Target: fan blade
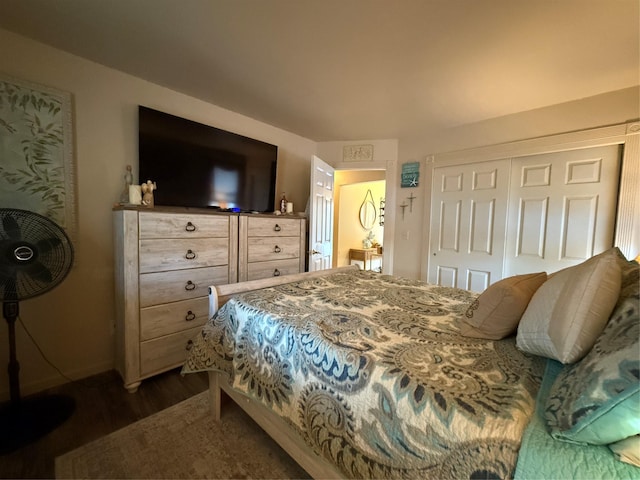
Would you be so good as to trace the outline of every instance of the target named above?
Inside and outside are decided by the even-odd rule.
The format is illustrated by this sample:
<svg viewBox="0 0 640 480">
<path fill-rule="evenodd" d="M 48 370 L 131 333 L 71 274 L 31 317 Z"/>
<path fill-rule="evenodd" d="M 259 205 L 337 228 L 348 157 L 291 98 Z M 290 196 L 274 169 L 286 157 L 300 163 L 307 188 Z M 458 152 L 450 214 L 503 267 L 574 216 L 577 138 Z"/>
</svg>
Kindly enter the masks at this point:
<svg viewBox="0 0 640 480">
<path fill-rule="evenodd" d="M 60 238 L 50 237 L 50 238 L 39 240 L 35 245 L 37 249 L 38 253 L 47 253 L 54 248 L 59 246 L 62 242 Z"/>
<path fill-rule="evenodd" d="M 8 277 L 4 283 L 4 291 L 3 300 L 4 302 L 13 301 L 17 301 L 18 299 L 17 291 L 16 278 L 14 277 Z"/>
<path fill-rule="evenodd" d="M 51 273 L 48 268 L 38 261 L 35 261 L 29 265 L 25 265 L 22 269 L 31 279 L 44 283 L 48 283 L 52 281 L 52 277 Z"/>
<path fill-rule="evenodd" d="M 12 216 L 8 215 L 3 217 L 2 221 L 4 230 L 7 234 L 10 239 L 17 240 L 21 239 L 21 235 L 20 228 L 16 220 Z"/>
</svg>

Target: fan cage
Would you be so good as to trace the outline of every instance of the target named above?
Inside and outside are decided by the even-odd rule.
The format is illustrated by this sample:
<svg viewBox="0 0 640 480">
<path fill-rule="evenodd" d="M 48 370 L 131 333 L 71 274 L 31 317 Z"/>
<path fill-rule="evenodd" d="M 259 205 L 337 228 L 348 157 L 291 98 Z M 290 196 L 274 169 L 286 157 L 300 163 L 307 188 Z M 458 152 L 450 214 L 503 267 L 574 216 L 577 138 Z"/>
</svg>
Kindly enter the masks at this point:
<svg viewBox="0 0 640 480">
<path fill-rule="evenodd" d="M 74 260 L 74 250 L 71 242 L 65 231 L 51 219 L 37 213 L 25 210 L 0 208 L 0 298 L 3 302 L 24 300 L 45 293 L 61 283 L 69 272 Z M 28 261 L 17 260 L 16 249 L 34 253 Z"/>
</svg>

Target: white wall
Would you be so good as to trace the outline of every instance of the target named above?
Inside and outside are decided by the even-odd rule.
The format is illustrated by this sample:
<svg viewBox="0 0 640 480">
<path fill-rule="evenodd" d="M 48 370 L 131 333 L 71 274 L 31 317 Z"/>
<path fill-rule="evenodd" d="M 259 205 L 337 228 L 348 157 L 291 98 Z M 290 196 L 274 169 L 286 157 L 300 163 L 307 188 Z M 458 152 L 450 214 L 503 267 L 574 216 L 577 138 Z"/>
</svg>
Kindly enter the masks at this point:
<svg viewBox="0 0 640 480">
<path fill-rule="evenodd" d="M 119 199 L 126 164 L 137 166 L 137 108 L 140 104 L 271 143 L 279 146 L 277 192 L 285 191 L 295 205 L 304 206 L 307 200 L 309 184 L 298 179 L 309 177 L 311 156 L 316 150 L 315 142 L 196 99 L 35 42 L 0 29 L 0 56 L 4 74 L 69 92 L 73 95 L 75 139 L 74 145 L 77 168 L 78 236 L 76 243 L 76 263 L 68 277 L 55 289 L 41 296 L 21 302 L 20 317 L 49 359 L 68 376 L 77 378 L 114 368 L 114 281 L 111 207 Z M 22 394 L 27 394 L 64 381 L 42 358 L 19 323 L 17 327 L 17 346 Z M 7 325 L 4 321 L 0 327 L 0 366 L 8 357 Z M 8 399 L 8 379 L 5 367 L 0 369 L 0 399 Z"/>
</svg>

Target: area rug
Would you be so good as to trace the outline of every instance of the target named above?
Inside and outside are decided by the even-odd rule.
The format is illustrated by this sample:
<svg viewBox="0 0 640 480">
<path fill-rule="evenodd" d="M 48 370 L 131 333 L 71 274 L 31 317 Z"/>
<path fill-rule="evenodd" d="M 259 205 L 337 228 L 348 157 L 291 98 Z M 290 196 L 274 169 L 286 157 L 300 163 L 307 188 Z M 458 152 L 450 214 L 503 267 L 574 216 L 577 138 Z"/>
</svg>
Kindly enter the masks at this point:
<svg viewBox="0 0 640 480">
<path fill-rule="evenodd" d="M 217 424 L 209 413 L 207 391 L 191 398 L 56 458 L 55 465 L 56 478 L 91 479 L 107 478 L 116 479 L 170 479 L 203 478 L 217 479 L 248 478 L 309 478 L 308 474 L 300 467 L 256 424 L 233 401 L 224 405 L 221 422 Z"/>
</svg>

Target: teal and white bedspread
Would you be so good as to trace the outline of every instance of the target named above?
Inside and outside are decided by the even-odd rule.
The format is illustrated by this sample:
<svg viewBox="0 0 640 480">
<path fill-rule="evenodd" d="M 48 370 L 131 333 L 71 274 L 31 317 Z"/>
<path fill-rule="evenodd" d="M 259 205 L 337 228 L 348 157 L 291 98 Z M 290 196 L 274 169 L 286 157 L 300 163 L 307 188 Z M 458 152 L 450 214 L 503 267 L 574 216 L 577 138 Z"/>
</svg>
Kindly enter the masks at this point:
<svg viewBox="0 0 640 480">
<path fill-rule="evenodd" d="M 463 314 L 477 295 L 460 289 L 442 287 L 365 271 L 350 271 L 261 290 L 234 297 L 217 312 L 196 338 L 183 372 L 218 370 L 228 374 L 235 389 L 263 403 L 286 421 L 311 448 L 337 466 L 346 478 L 506 478 L 513 477 L 523 432 L 529 422 L 544 369 L 544 359 L 518 352 L 513 337 L 498 342 L 459 336 L 452 320 Z"/>
<path fill-rule="evenodd" d="M 640 468 L 617 460 L 607 445 L 579 445 L 554 439 L 550 434 L 546 426 L 544 417 L 545 401 L 548 396 L 554 381 L 562 369 L 562 364 L 553 360 L 547 360 L 548 363 L 538 397 L 538 402 L 535 414 L 525 432 L 515 474 L 515 479 L 520 480 L 543 479 L 583 479 L 587 480 L 606 479 L 640 479 Z"/>
</svg>

